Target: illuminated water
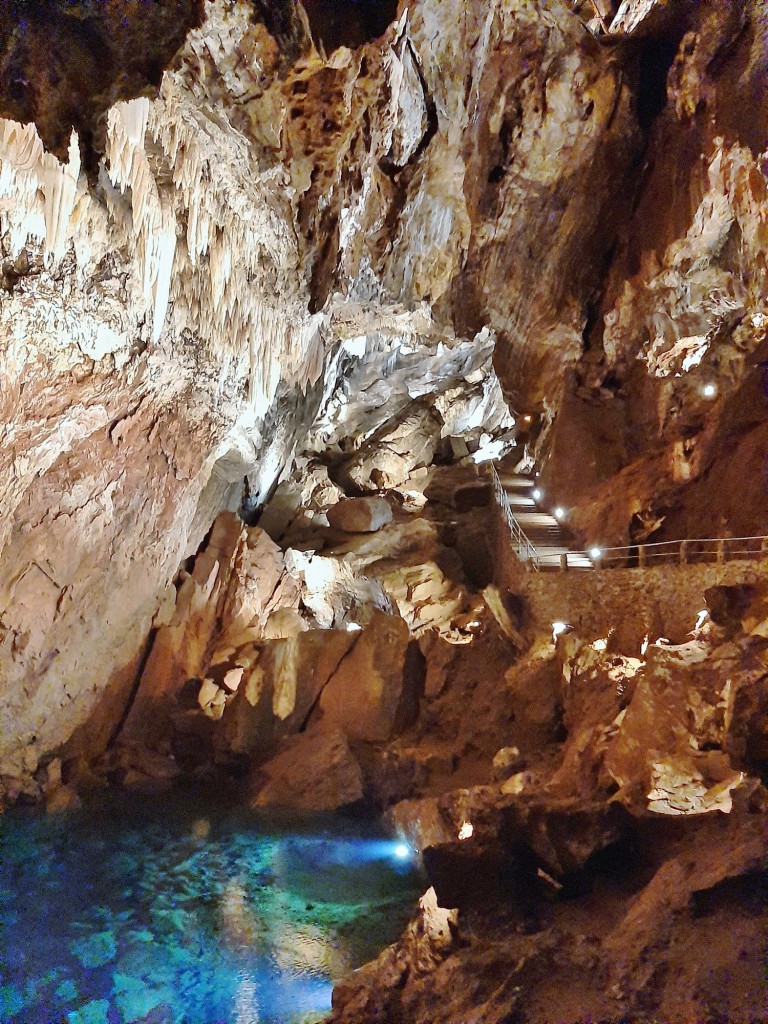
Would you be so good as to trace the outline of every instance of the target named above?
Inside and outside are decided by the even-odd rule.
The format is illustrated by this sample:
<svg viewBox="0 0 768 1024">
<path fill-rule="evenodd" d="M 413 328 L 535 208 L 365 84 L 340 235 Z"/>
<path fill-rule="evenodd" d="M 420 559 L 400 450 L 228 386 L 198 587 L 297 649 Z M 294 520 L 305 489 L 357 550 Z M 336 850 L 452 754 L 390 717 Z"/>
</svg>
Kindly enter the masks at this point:
<svg viewBox="0 0 768 1024">
<path fill-rule="evenodd" d="M 0 814 L 0 1020 L 5 1024 L 279 1024 L 320 1020 L 330 1007 L 332 981 L 372 957 L 397 937 L 415 904 L 420 886 L 411 865 L 396 856 L 396 845 L 358 823 L 337 819 L 287 824 L 216 808 L 216 800 L 176 796 L 105 802 L 86 811 L 55 817 L 16 813 Z"/>
</svg>

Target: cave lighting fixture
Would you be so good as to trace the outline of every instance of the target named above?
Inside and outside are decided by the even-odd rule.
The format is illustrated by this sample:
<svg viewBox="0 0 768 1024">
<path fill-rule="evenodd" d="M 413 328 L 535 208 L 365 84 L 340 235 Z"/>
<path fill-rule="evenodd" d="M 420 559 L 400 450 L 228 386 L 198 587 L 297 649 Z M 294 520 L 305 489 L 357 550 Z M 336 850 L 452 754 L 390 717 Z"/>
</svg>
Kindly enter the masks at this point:
<svg viewBox="0 0 768 1024">
<path fill-rule="evenodd" d="M 702 627 L 708 616 L 709 612 L 705 609 L 698 612 L 697 619 L 693 630 L 698 630 Z"/>
<path fill-rule="evenodd" d="M 553 515 L 556 520 L 561 521 L 566 517 L 566 511 L 563 507 L 559 506 L 553 510 Z"/>
<path fill-rule="evenodd" d="M 542 490 L 537 487 L 532 492 L 532 497 L 534 501 L 538 502 L 542 499 L 544 495 Z"/>
<path fill-rule="evenodd" d="M 399 860 L 406 860 L 412 855 L 412 851 L 408 844 L 404 842 L 400 842 L 395 845 L 393 852 L 395 857 Z"/>
<path fill-rule="evenodd" d="M 589 557 L 593 560 L 598 560 L 602 558 L 603 552 L 601 548 L 596 546 L 592 546 L 588 551 Z"/>
<path fill-rule="evenodd" d="M 709 399 L 714 398 L 717 392 L 717 386 L 713 383 L 706 383 L 702 388 L 702 394 L 704 397 Z"/>
<path fill-rule="evenodd" d="M 458 836 L 459 841 L 465 841 L 471 838 L 474 834 L 474 827 L 472 823 L 464 820 L 459 829 Z"/>
<path fill-rule="evenodd" d="M 554 621 L 552 624 L 552 631 L 553 641 L 556 641 L 558 637 L 570 628 L 569 624 L 563 621 Z"/>
</svg>

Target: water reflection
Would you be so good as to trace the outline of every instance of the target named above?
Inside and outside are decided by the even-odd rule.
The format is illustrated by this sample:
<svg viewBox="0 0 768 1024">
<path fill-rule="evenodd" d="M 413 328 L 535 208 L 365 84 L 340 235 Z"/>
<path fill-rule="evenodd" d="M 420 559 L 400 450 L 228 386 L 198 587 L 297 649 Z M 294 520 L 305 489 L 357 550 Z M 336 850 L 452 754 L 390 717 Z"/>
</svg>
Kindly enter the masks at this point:
<svg viewBox="0 0 768 1024">
<path fill-rule="evenodd" d="M 106 803 L 96 810 L 54 819 L 14 813 L 0 816 L 0 1023 L 15 1024 L 284 1024 L 320 1018 L 329 1009 L 333 979 L 372 957 L 399 934 L 418 896 L 419 881 L 393 854 L 395 844 L 348 822 L 274 823 L 219 811 L 199 799 L 184 809 L 176 798 L 150 808 Z"/>
<path fill-rule="evenodd" d="M 253 979 L 249 977 L 245 977 L 237 984 L 234 1012 L 235 1010 L 235 1024 L 259 1024 L 259 1016 L 257 998 L 257 987 Z"/>
</svg>

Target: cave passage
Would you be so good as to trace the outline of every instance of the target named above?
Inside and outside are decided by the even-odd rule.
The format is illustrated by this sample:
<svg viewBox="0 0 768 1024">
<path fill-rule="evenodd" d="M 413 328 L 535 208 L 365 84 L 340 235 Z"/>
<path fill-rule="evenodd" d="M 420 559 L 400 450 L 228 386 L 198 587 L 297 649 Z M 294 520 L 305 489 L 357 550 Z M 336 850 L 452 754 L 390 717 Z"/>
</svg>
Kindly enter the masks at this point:
<svg viewBox="0 0 768 1024">
<path fill-rule="evenodd" d="M 328 54 L 342 45 L 353 49 L 382 35 L 397 15 L 397 0 L 303 0 L 314 39 L 320 41 Z"/>
</svg>

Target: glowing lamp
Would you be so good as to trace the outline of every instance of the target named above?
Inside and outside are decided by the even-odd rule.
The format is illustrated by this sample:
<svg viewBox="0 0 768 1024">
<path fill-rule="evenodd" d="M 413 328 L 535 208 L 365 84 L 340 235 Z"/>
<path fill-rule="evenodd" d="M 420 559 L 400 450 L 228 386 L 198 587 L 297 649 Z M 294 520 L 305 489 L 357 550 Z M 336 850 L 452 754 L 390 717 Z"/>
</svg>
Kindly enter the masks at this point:
<svg viewBox="0 0 768 1024">
<path fill-rule="evenodd" d="M 602 549 L 596 546 L 594 546 L 589 549 L 589 555 L 591 559 L 595 560 L 599 560 L 603 555 Z"/>
<path fill-rule="evenodd" d="M 400 842 L 395 845 L 394 850 L 394 856 L 400 860 L 404 860 L 409 858 L 411 854 L 411 849 L 406 843 Z"/>
<path fill-rule="evenodd" d="M 543 491 L 537 487 L 532 492 L 532 497 L 536 502 L 540 501 L 543 497 Z"/>
<path fill-rule="evenodd" d="M 706 398 L 712 398 L 716 396 L 717 390 L 716 385 L 712 383 L 708 383 L 702 387 L 702 395 Z"/>
<path fill-rule="evenodd" d="M 552 630 L 553 640 L 556 640 L 558 636 L 565 632 L 569 628 L 569 624 L 565 622 L 561 621 L 556 621 L 552 623 Z"/>
<path fill-rule="evenodd" d="M 459 841 L 464 841 L 472 838 L 474 831 L 474 826 L 469 821 L 464 821 L 461 825 L 458 834 Z"/>
<path fill-rule="evenodd" d="M 556 520 L 560 521 L 564 519 L 566 515 L 566 511 L 563 507 L 557 506 L 553 511 L 553 515 Z"/>
</svg>

